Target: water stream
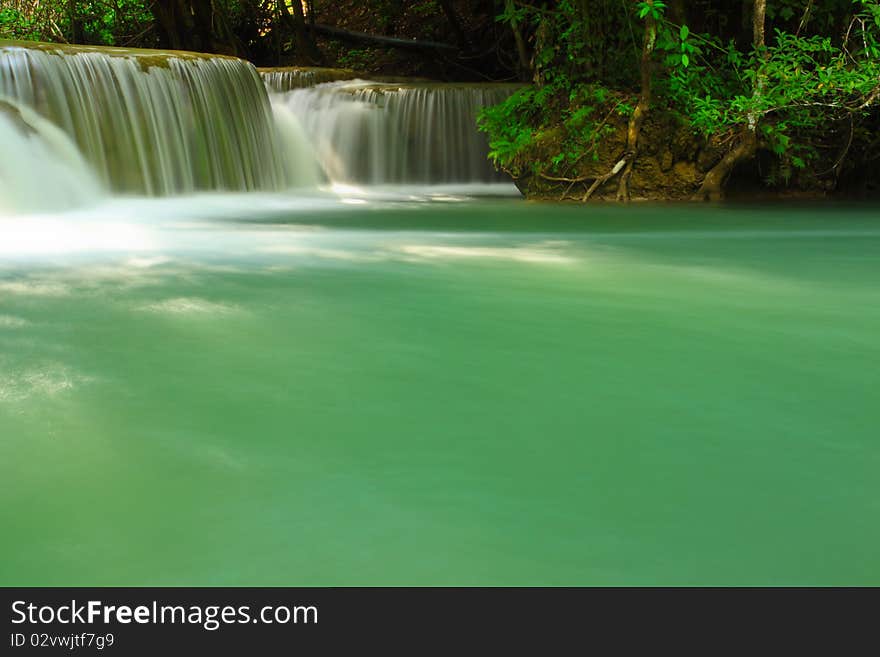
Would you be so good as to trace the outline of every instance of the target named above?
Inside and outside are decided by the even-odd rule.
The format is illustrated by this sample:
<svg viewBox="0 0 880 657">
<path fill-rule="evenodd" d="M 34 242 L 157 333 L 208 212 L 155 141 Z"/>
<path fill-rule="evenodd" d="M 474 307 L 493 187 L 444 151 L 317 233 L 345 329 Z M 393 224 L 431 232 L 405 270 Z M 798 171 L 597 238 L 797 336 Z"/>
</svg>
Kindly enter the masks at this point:
<svg viewBox="0 0 880 657">
<path fill-rule="evenodd" d="M 482 107 L 499 103 L 516 88 L 509 85 L 490 85 L 386 84 L 369 81 L 345 81 L 327 83 L 274 95 L 273 104 L 287 108 L 299 120 L 328 176 L 333 180 L 358 184 L 430 184 L 503 182 L 505 177 L 493 169 L 487 158 L 488 146 L 486 138 L 475 129 L 478 112 Z"/>
<path fill-rule="evenodd" d="M 878 391 L 880 370 L 880 231 L 874 207 L 623 207 L 528 204 L 478 165 L 476 130 L 466 134 L 464 118 L 496 96 L 459 88 L 336 82 L 270 97 L 253 67 L 235 60 L 102 52 L 48 52 L 3 45 L 0 55 L 0 527 L 0 585 L 21 585 L 880 584 Z"/>
<path fill-rule="evenodd" d="M 157 195 L 185 194 L 203 190 L 284 190 L 296 184 L 296 171 L 279 147 L 272 114 L 262 82 L 252 66 L 236 59 L 108 49 L 61 51 L 14 47 L 0 48 L 0 98 L 33 108 L 70 135 L 96 174 L 115 192 Z"/>
</svg>

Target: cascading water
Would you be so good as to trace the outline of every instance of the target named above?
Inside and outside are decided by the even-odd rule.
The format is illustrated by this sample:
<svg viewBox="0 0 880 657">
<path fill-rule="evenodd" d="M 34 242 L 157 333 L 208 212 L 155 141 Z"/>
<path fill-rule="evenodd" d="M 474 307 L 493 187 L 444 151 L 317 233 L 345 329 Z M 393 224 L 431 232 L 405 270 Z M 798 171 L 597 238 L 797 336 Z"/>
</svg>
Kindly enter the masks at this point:
<svg viewBox="0 0 880 657">
<path fill-rule="evenodd" d="M 100 179 L 113 191 L 155 195 L 169 195 L 208 190 L 280 190 L 314 181 L 311 174 L 300 180 L 295 169 L 295 159 L 285 156 L 264 87 L 252 64 L 234 58 L 118 49 L 9 44 L 0 44 L 0 97 L 17 105 L 30 107 L 69 135 Z"/>
<path fill-rule="evenodd" d="M 21 213 L 39 210 L 62 210 L 87 204 L 101 197 L 101 187 L 70 138 L 58 127 L 28 108 L 0 100 L 0 142 L 2 149 L 0 160 L 0 213 Z"/>
<path fill-rule="evenodd" d="M 494 170 L 487 159 L 488 146 L 485 136 L 476 130 L 476 116 L 482 107 L 501 102 L 516 89 L 516 85 L 464 85 L 431 83 L 404 85 L 379 83 L 358 80 L 322 84 L 311 88 L 291 90 L 274 98 L 273 103 L 286 105 L 302 124 L 327 174 L 332 180 L 350 183 L 395 184 L 487 183 L 504 181 L 505 177 Z"/>
<path fill-rule="evenodd" d="M 356 80 L 338 81 L 353 73 L 335 69 L 272 69 L 259 72 L 248 62 L 233 58 L 189 53 L 0 41 L 0 144 L 5 156 L 0 164 L 0 208 L 5 212 L 64 209 L 85 204 L 106 192 L 139 195 L 168 196 L 207 191 L 281 191 L 293 188 L 317 188 L 326 181 L 362 184 L 422 184 L 497 183 L 505 179 L 488 164 L 486 138 L 476 130 L 476 117 L 481 107 L 502 101 L 516 86 Z M 302 88 L 328 79 L 337 81 Z"/>
<path fill-rule="evenodd" d="M 356 77 L 353 71 L 345 69 L 338 69 L 318 67 L 284 67 L 280 68 L 263 68 L 258 70 L 267 88 L 271 91 L 281 93 L 297 89 L 312 87 L 319 84 L 343 80 L 350 80 Z"/>
</svg>

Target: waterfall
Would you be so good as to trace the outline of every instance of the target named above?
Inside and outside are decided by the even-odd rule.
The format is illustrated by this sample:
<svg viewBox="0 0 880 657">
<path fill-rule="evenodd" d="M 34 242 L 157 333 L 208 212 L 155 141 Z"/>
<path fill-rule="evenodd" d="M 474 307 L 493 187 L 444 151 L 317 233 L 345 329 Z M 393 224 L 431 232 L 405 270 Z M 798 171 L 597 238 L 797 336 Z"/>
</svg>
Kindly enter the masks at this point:
<svg viewBox="0 0 880 657">
<path fill-rule="evenodd" d="M 476 129 L 476 117 L 482 107 L 501 102 L 516 89 L 516 85 L 482 85 L 429 83 L 391 84 L 357 80 L 322 84 L 310 88 L 294 89 L 273 99 L 273 103 L 286 105 L 302 124 L 326 173 L 333 181 L 374 184 L 416 184 L 501 182 L 507 179 L 494 170 L 487 159 L 487 139 Z"/>
<path fill-rule="evenodd" d="M 297 187 L 316 188 L 326 181 L 362 184 L 423 184 L 488 183 L 506 180 L 488 164 L 486 139 L 476 128 L 476 116 L 482 107 L 500 102 L 512 92 L 514 85 L 443 84 L 387 78 L 383 81 L 338 80 L 352 76 L 351 71 L 313 68 L 256 70 L 250 63 L 235 58 L 191 53 L 0 41 L 0 189 L 4 210 L 69 208 L 107 192 L 140 195 L 167 196 L 206 191 L 281 191 Z"/>
<path fill-rule="evenodd" d="M 271 91 L 281 93 L 296 89 L 311 87 L 323 83 L 344 80 L 350 80 L 356 77 L 352 70 L 317 67 L 282 67 L 280 68 L 262 68 L 258 70 L 267 88 Z"/>
<path fill-rule="evenodd" d="M 0 144 L 2 148 L 0 159 L 0 213 L 21 213 L 43 210 L 62 210 L 87 204 L 101 197 L 101 187 L 70 138 L 60 129 L 28 108 L 15 105 L 7 101 L 0 100 Z"/>
<path fill-rule="evenodd" d="M 112 191 L 140 194 L 169 195 L 208 190 L 281 190 L 312 180 L 311 174 L 300 182 L 293 159 L 288 159 L 282 148 L 265 88 L 252 64 L 233 58 L 186 53 L 30 44 L 0 44 L 0 99 L 31 108 L 70 136 L 99 179 Z M 3 145 L 12 138 L 7 125 Z"/>
</svg>

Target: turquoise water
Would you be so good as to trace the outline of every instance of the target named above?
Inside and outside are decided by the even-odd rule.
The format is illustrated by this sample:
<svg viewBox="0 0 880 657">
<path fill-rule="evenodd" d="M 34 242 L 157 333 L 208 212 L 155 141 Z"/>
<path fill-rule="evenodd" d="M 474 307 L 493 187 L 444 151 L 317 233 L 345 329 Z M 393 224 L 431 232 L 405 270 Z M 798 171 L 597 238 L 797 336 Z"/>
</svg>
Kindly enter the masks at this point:
<svg viewBox="0 0 880 657">
<path fill-rule="evenodd" d="M 0 524 L 0 585 L 779 584 L 880 584 L 880 403 L 880 229 L 875 210 L 841 206 L 760 208 L 555 206 L 496 200 L 427 203 L 354 199 L 349 204 L 261 201 L 120 202 L 98 213 L 0 221 Z"/>
</svg>

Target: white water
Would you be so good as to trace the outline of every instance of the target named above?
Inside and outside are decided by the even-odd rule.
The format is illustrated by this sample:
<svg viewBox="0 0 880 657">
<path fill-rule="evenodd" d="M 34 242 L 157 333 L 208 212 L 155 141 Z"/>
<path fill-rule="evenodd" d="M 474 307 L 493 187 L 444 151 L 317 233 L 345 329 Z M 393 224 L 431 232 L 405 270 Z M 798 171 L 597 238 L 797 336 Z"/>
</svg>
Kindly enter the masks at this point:
<svg viewBox="0 0 880 657">
<path fill-rule="evenodd" d="M 353 77 L 352 72 L 341 69 L 335 69 L 315 67 L 290 67 L 282 69 L 263 69 L 259 71 L 266 86 L 270 91 L 281 93 L 295 89 L 306 88 L 329 82 L 349 79 Z"/>
<path fill-rule="evenodd" d="M 278 144 L 278 136 L 265 90 L 253 66 L 238 59 L 109 49 L 62 51 L 0 46 L 0 96 L 32 108 L 68 133 L 98 176 L 114 191 L 153 195 L 171 195 L 206 190 L 282 190 L 297 184 L 295 161 L 288 159 Z"/>
<path fill-rule="evenodd" d="M 365 184 L 423 184 L 504 182 L 505 178 L 494 170 L 487 159 L 488 146 L 485 136 L 476 130 L 476 117 L 482 107 L 500 102 L 515 89 L 509 85 L 481 85 L 427 84 L 399 85 L 358 80 L 322 84 L 311 88 L 295 89 L 274 97 L 273 104 L 287 106 L 303 126 L 327 175 L 334 181 Z"/>
<path fill-rule="evenodd" d="M 101 186 L 69 137 L 60 129 L 28 108 L 0 101 L 0 144 L 2 148 L 0 159 L 0 214 L 25 213 L 37 210 L 63 210 L 86 205 L 97 201 L 102 195 Z"/>
<path fill-rule="evenodd" d="M 273 95 L 271 102 L 273 115 L 278 135 L 278 143 L 287 160 L 291 163 L 291 167 L 295 166 L 298 174 L 296 178 L 296 186 L 303 188 L 314 188 L 326 182 L 326 175 L 304 130 L 300 121 L 286 104 L 282 103 Z"/>
<path fill-rule="evenodd" d="M 267 92 L 267 88 L 288 88 L 340 77 L 345 71 L 323 70 L 257 72 L 251 64 L 238 59 L 185 53 L 0 42 L 0 211 L 1 215 L 68 210 L 102 203 L 102 196 L 198 196 L 199 203 L 208 204 L 206 192 L 286 192 L 355 204 L 385 201 L 457 200 L 468 196 L 515 192 L 513 185 L 495 172 L 486 160 L 486 138 L 476 130 L 475 119 L 480 107 L 501 101 L 512 91 L 510 86 L 375 83 L 362 81 L 335 82 L 282 93 Z"/>
</svg>

